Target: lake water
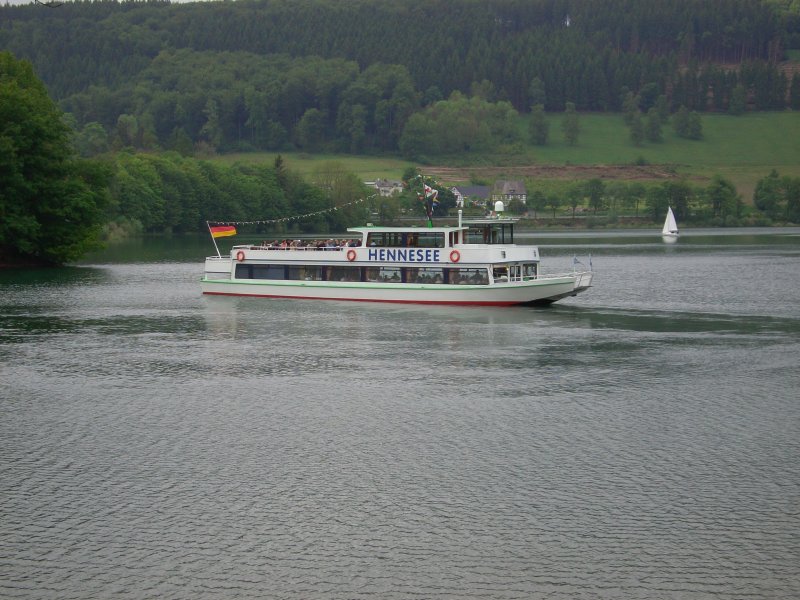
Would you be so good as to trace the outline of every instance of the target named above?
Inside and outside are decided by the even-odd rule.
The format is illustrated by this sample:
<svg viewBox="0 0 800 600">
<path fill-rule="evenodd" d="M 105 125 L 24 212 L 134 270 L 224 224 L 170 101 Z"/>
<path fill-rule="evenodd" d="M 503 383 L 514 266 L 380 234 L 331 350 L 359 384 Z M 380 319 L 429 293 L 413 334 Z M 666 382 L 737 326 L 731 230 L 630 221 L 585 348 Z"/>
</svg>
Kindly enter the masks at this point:
<svg viewBox="0 0 800 600">
<path fill-rule="evenodd" d="M 81 266 L 57 270 L 0 273 L 0 598 L 116 598 L 451 599 L 572 598 L 667 599 L 798 598 L 800 590 L 800 230 L 688 231 L 675 246 L 664 245 L 657 234 L 610 232 L 536 235 L 548 271 L 568 270 L 575 255 L 595 270 L 595 288 L 547 308 L 449 308 L 200 296 L 198 282 L 209 239 L 142 240 L 113 247 Z"/>
</svg>

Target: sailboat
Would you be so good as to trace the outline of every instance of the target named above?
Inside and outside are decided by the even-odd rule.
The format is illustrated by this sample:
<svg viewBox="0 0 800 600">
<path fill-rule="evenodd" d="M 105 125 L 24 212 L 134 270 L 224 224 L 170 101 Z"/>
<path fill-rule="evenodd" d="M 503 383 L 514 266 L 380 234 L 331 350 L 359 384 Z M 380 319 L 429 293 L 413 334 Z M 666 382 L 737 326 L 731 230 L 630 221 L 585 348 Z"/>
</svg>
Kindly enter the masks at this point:
<svg viewBox="0 0 800 600">
<path fill-rule="evenodd" d="M 672 243 L 676 242 L 679 236 L 679 232 L 674 215 L 670 206 L 668 210 L 664 225 L 662 229 L 662 240 L 667 243 Z"/>
</svg>

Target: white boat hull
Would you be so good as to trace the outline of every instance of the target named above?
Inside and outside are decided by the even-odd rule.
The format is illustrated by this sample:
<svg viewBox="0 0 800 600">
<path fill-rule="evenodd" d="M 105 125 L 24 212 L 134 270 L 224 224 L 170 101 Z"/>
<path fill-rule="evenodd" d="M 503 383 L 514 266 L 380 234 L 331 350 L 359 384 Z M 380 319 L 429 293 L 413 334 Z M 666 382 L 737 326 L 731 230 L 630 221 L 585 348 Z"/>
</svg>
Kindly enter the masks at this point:
<svg viewBox="0 0 800 600">
<path fill-rule="evenodd" d="M 665 243 L 672 244 L 677 242 L 680 235 L 676 234 L 662 234 L 662 239 Z"/>
<path fill-rule="evenodd" d="M 464 305 L 490 305 L 503 306 L 521 304 L 547 304 L 568 296 L 573 296 L 591 286 L 592 272 L 551 276 L 543 276 L 529 281 L 483 285 L 398 284 L 384 283 L 263 280 L 202 279 L 201 283 L 202 293 L 209 295 L 248 296 L 282 298 L 429 304 Z"/>
</svg>

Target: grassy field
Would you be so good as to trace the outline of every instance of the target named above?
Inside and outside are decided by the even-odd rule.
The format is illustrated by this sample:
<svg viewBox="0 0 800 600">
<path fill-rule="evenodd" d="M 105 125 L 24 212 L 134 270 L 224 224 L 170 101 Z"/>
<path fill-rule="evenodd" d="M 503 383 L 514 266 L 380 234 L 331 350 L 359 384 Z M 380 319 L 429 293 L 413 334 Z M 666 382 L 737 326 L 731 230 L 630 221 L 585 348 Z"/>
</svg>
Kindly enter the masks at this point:
<svg viewBox="0 0 800 600">
<path fill-rule="evenodd" d="M 346 155 L 346 154 L 313 154 L 288 152 L 280 153 L 285 163 L 289 169 L 307 177 L 311 176 L 328 163 L 335 162 L 347 171 L 355 173 L 364 180 L 389 179 L 399 180 L 404 170 L 410 166 L 415 166 L 414 163 L 397 158 Z M 234 153 L 216 156 L 213 160 L 227 164 L 241 163 L 272 164 L 278 153 Z"/>
<path fill-rule="evenodd" d="M 573 147 L 566 144 L 561 131 L 561 115 L 550 115 L 550 143 L 542 148 L 525 144 L 520 152 L 495 156 L 462 155 L 445 160 L 439 165 L 418 165 L 422 171 L 447 172 L 439 177 L 447 183 L 467 183 L 476 176 L 486 179 L 502 175 L 504 166 L 548 166 L 524 177 L 573 181 L 576 176 L 574 166 L 599 166 L 594 172 L 605 178 L 628 179 L 625 169 L 601 168 L 642 162 L 701 184 L 717 173 L 732 181 L 746 202 L 750 202 L 756 182 L 775 168 L 782 175 L 800 176 L 800 112 L 750 113 L 737 117 L 725 115 L 702 115 L 704 137 L 703 141 L 692 141 L 676 137 L 669 123 L 663 127 L 664 141 L 660 143 L 646 142 L 637 147 L 630 140 L 628 131 L 619 114 L 580 114 L 581 131 L 578 144 Z M 281 153 L 289 168 L 308 177 L 326 163 L 333 161 L 367 181 L 380 178 L 399 179 L 404 169 L 414 164 L 398 158 L 342 155 L 312 155 L 301 153 Z M 225 154 L 214 159 L 221 162 L 273 163 L 276 153 Z M 520 129 L 526 137 L 528 118 L 520 116 Z M 630 178 L 642 179 L 642 174 L 630 169 Z"/>
</svg>

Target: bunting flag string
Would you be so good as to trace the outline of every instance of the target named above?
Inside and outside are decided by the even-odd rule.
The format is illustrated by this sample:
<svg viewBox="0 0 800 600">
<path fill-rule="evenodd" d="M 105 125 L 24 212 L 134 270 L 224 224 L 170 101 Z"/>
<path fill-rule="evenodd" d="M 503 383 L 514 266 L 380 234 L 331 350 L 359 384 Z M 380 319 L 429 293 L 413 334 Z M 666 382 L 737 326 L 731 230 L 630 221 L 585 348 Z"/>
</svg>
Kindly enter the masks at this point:
<svg viewBox="0 0 800 600">
<path fill-rule="evenodd" d="M 348 203 L 322 210 L 288 217 L 284 217 L 273 219 L 242 221 L 215 221 L 217 220 L 206 221 L 210 224 L 230 226 L 245 225 L 251 225 L 272 224 L 295 221 L 330 213 L 338 210 L 362 203 L 375 198 L 378 194 L 376 193 L 364 198 L 359 199 Z"/>
</svg>

